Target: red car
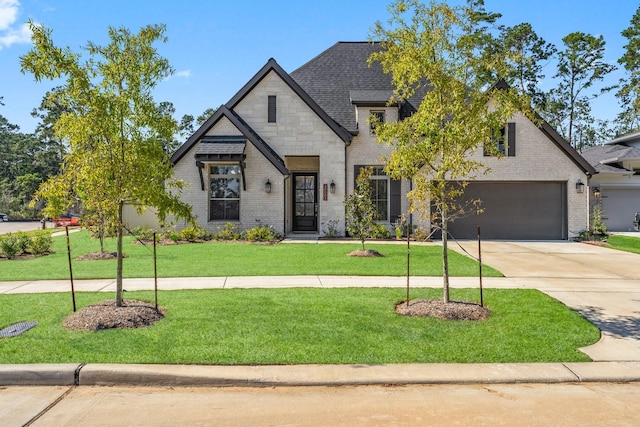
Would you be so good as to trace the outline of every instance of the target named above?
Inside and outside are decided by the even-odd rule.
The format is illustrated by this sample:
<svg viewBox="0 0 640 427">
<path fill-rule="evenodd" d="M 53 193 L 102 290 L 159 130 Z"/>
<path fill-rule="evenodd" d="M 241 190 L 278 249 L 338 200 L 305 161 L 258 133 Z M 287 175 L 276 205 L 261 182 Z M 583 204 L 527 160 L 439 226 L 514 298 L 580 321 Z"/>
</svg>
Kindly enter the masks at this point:
<svg viewBox="0 0 640 427">
<path fill-rule="evenodd" d="M 73 226 L 78 226 L 80 222 L 79 217 L 70 215 L 71 216 L 62 216 L 58 218 L 53 219 L 54 224 L 58 227 Z"/>
</svg>

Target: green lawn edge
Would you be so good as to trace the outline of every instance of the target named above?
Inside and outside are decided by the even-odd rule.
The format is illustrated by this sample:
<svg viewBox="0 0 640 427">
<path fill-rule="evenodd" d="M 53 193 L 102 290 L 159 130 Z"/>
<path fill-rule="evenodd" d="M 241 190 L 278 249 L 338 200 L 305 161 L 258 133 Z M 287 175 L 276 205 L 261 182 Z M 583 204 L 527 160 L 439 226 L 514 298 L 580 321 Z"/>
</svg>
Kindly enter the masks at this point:
<svg viewBox="0 0 640 427">
<path fill-rule="evenodd" d="M 629 236 L 619 235 L 611 235 L 607 237 L 607 241 L 608 247 L 614 249 L 633 253 L 640 254 L 640 238 L 633 237 Z"/>
<path fill-rule="evenodd" d="M 280 243 L 273 245 L 232 242 L 206 242 L 197 243 L 157 246 L 157 261 L 158 277 L 213 277 L 246 276 L 319 275 L 380 276 L 406 276 L 407 250 L 406 244 L 383 244 L 367 243 L 365 248 L 377 250 L 386 256 L 378 258 L 359 258 L 346 255 L 360 246 L 358 242 L 313 244 L 305 243 Z M 24 259 L 0 260 L 1 281 L 33 280 L 60 280 L 69 278 L 69 268 L 65 236 L 55 236 L 51 255 Z M 116 260 L 76 261 L 77 256 L 100 251 L 99 240 L 90 238 L 87 231 L 70 233 L 73 275 L 75 279 L 92 279 L 115 278 Z M 132 243 L 133 237 L 125 238 L 124 252 L 128 257 L 124 259 L 123 278 L 153 277 L 153 247 Z M 411 246 L 411 276 L 442 276 L 442 247 L 436 244 L 416 244 Z M 453 251 L 449 251 L 450 276 L 473 277 L 478 275 L 478 262 Z M 483 277 L 501 277 L 500 272 L 483 264 Z M 115 239 L 106 239 L 105 251 L 115 251 Z"/>
<path fill-rule="evenodd" d="M 163 291 L 159 293 L 159 304 L 167 310 L 167 316 L 155 325 L 146 328 L 96 331 L 68 331 L 63 326 L 63 319 L 72 313 L 71 294 L 28 294 L 0 295 L 0 329 L 20 321 L 36 321 L 39 325 L 19 336 L 1 339 L 0 363 L 141 363 L 218 365 L 444 363 L 510 363 L 585 362 L 591 360 L 578 348 L 598 342 L 600 331 L 577 312 L 536 290 L 487 289 L 484 293 L 484 300 L 492 314 L 485 322 L 455 321 L 399 316 L 393 306 L 404 298 L 405 290 L 385 288 L 349 288 L 343 289 L 295 288 L 290 289 L 244 289 Z M 113 298 L 109 293 L 77 293 L 77 308 Z M 478 301 L 478 291 L 474 289 L 453 289 L 453 300 Z M 414 289 L 410 298 L 440 298 L 441 289 Z M 153 292 L 128 292 L 125 298 L 153 301 Z"/>
</svg>

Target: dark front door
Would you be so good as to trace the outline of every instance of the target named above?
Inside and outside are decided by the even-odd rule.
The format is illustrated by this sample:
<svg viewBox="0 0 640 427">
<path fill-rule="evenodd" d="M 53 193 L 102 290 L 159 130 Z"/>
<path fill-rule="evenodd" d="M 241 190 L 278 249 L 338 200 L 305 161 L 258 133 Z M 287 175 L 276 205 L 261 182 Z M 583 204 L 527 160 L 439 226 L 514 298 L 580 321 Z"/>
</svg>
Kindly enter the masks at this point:
<svg viewBox="0 0 640 427">
<path fill-rule="evenodd" d="M 294 200 L 293 201 L 293 231 L 317 231 L 317 174 L 311 173 L 300 173 L 292 175 L 294 184 L 293 193 Z"/>
</svg>

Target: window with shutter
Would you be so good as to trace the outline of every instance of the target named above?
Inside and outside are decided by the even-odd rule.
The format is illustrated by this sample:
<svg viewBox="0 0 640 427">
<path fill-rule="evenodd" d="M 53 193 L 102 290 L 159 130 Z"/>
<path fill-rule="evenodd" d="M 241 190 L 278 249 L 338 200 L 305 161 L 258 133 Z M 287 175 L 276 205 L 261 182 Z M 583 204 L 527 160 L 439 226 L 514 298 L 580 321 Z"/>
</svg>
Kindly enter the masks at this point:
<svg viewBox="0 0 640 427">
<path fill-rule="evenodd" d="M 501 155 L 505 155 L 509 157 L 515 157 L 516 153 L 516 140 L 515 123 L 508 123 L 505 127 L 501 129 L 499 135 L 493 135 L 491 143 L 485 143 L 483 150 L 483 156 L 492 156 L 496 154 Z M 497 148 L 497 152 L 492 151 L 486 144 L 493 144 Z"/>
</svg>

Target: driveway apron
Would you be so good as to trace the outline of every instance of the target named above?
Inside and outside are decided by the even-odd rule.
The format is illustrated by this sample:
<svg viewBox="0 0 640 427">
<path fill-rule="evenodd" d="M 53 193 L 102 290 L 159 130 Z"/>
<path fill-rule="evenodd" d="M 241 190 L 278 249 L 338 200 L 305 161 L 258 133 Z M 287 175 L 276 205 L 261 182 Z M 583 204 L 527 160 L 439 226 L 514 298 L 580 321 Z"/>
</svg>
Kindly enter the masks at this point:
<svg viewBox="0 0 640 427">
<path fill-rule="evenodd" d="M 520 241 L 508 242 L 488 241 L 482 243 L 482 261 L 500 271 L 518 287 L 538 289 L 581 313 L 601 330 L 603 336 L 597 344 L 580 349 L 595 361 L 621 361 L 640 360 L 640 255 L 615 250 L 583 243 L 569 242 L 528 242 Z M 478 255 L 477 242 L 468 241 L 460 243 L 473 257 Z M 455 250 L 462 251 L 455 245 L 450 246 Z"/>
</svg>

